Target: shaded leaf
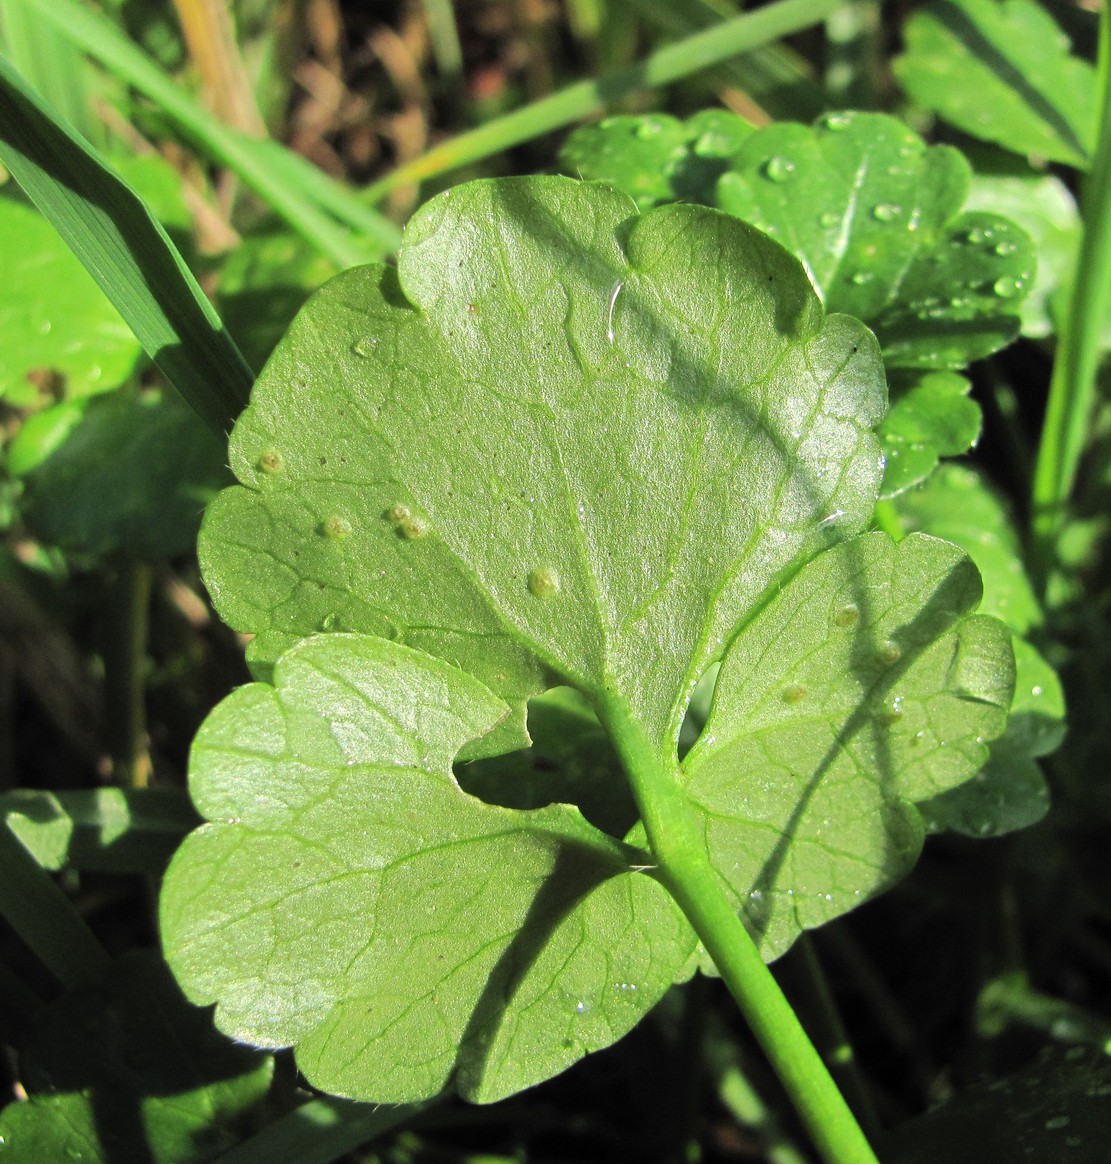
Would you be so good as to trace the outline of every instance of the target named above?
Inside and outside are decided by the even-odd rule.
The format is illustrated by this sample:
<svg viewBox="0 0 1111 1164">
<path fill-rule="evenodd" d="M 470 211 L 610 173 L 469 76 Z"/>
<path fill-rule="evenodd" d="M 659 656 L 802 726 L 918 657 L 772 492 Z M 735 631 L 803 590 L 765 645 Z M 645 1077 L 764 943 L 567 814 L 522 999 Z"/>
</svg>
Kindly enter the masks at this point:
<svg viewBox="0 0 1111 1164">
<path fill-rule="evenodd" d="M 750 919 L 768 958 L 783 952 L 803 929 L 816 927 L 881 891 L 910 870 L 921 844 L 922 825 L 911 805 L 969 780 L 988 758 L 986 742 L 1002 732 L 1015 681 L 1008 632 L 997 620 L 973 614 L 980 597 L 980 578 L 968 558 L 950 543 L 917 535 L 894 544 L 885 534 L 871 534 L 842 544 L 809 563 L 740 633 L 723 660 L 705 732 L 682 764 L 687 795 L 704 819 L 710 857 Z"/>
<path fill-rule="evenodd" d="M 1097 107 L 1095 68 L 1071 53 L 1069 41 L 1043 6 L 1031 0 L 940 0 L 913 14 L 905 26 L 906 53 L 893 62 L 895 74 L 912 99 L 970 135 L 996 143 L 1009 150 L 1085 167 L 1094 145 Z"/>
<path fill-rule="evenodd" d="M 959 368 L 1004 346 L 1017 335 L 1019 306 L 1031 280 L 1036 256 L 1030 240 L 1017 226 L 996 214 L 962 211 L 972 172 L 962 155 L 948 146 L 929 147 L 896 118 L 875 114 L 831 113 L 811 127 L 785 122 L 764 128 L 745 142 L 718 183 L 717 205 L 767 231 L 803 262 L 828 311 L 843 311 L 864 320 L 878 336 L 888 367 Z"/>
<path fill-rule="evenodd" d="M 40 1014 L 20 1058 L 20 1077 L 30 1099 L 7 1106 L 0 1115 L 0 1158 L 7 1164 L 42 1164 L 46 1161 L 80 1160 L 93 1164 L 113 1164 L 126 1160 L 165 1164 L 186 1164 L 210 1160 L 239 1140 L 243 1120 L 268 1092 L 272 1071 L 270 1057 L 230 1043 L 213 1029 L 210 1016 L 186 1003 L 161 959 L 147 954 L 128 954 L 112 965 L 105 981 L 75 989 Z"/>
<path fill-rule="evenodd" d="M 646 858 L 591 826 L 566 804 L 525 812 L 482 803 L 460 791 L 449 767 L 462 742 L 482 734 L 509 709 L 471 676 L 409 648 L 364 636 L 326 635 L 308 640 L 286 654 L 275 669 L 276 689 L 255 685 L 238 690 L 208 719 L 195 744 L 190 788 L 200 811 L 215 822 L 189 837 L 170 867 L 163 896 L 162 927 L 168 961 L 197 1001 L 218 1001 L 217 1025 L 237 1037 L 268 1046 L 296 1043 L 299 1065 L 314 1084 L 334 1093 L 386 1102 L 406 1102 L 434 1095 L 451 1082 L 472 1100 L 491 1101 L 542 1080 L 622 1035 L 659 999 L 688 961 L 695 941 L 678 908 L 656 881 L 630 869 Z"/>
<path fill-rule="evenodd" d="M 158 560 L 187 550 L 195 538 L 205 504 L 227 478 L 220 444 L 175 400 L 155 392 L 139 394 L 120 392 L 90 400 L 61 405 L 22 431 L 12 447 L 12 463 L 24 472 L 23 518 L 32 532 L 41 540 L 74 554 L 97 557 L 121 551 L 146 560 Z"/>
<path fill-rule="evenodd" d="M 933 472 L 942 457 L 958 456 L 968 451 L 979 438 L 981 425 L 980 407 L 966 396 L 972 385 L 963 377 L 950 372 L 927 373 L 900 392 L 893 388 L 893 399 L 878 430 L 886 462 L 881 497 L 889 498 L 921 482 Z"/>
<path fill-rule="evenodd" d="M 953 1164 L 1012 1164 L 1016 1161 L 1029 1161 L 1033 1164 L 1058 1164 L 1066 1160 L 1082 1164 L 1101 1164 L 1106 1159 L 1108 1139 L 1111 1135 L 1111 1063 L 1104 1052 L 1081 1047 L 1048 1047 L 1030 1064 L 1009 1077 L 975 1085 L 939 1108 L 906 1123 L 887 1136 L 882 1146 L 883 1158 L 894 1164 L 932 1164 L 942 1158 Z"/>
</svg>

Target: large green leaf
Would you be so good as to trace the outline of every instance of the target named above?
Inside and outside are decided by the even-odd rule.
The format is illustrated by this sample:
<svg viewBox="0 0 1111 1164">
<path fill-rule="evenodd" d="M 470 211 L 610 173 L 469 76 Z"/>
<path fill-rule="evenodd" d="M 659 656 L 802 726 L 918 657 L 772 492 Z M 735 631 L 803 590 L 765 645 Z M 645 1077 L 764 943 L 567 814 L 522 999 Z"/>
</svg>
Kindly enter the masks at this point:
<svg viewBox="0 0 1111 1164">
<path fill-rule="evenodd" d="M 721 665 L 710 716 L 702 735 L 683 763 L 686 792 L 702 818 L 711 859 L 749 916 L 768 958 L 784 951 L 803 929 L 816 927 L 891 884 L 911 867 L 921 845 L 922 825 L 911 805 L 969 780 L 988 759 L 987 740 L 1001 734 L 1015 683 L 1007 629 L 995 619 L 969 614 L 981 598 L 980 576 L 967 557 L 952 544 L 918 535 L 896 544 L 881 533 L 845 542 L 811 562 L 737 637 Z"/>
<path fill-rule="evenodd" d="M 869 520 L 880 470 L 879 448 L 869 430 L 883 412 L 883 379 L 874 340 L 856 321 L 823 315 L 801 266 L 760 232 L 719 212 L 688 206 L 665 207 L 638 217 L 626 196 L 566 178 L 470 184 L 428 203 L 410 223 L 397 270 L 367 267 L 340 275 L 312 299 L 272 358 L 230 445 L 231 464 L 245 486 L 222 494 L 205 518 L 200 549 L 209 591 L 231 625 L 256 635 L 255 657 L 265 663 L 298 637 L 323 629 L 358 630 L 395 637 L 449 659 L 518 702 L 545 684 L 543 667 L 586 690 L 616 687 L 656 738 L 677 735 L 689 687 L 721 649 L 741 614 L 794 565 Z"/>
<path fill-rule="evenodd" d="M 1023 231 L 997 214 L 963 211 L 972 172 L 962 155 L 948 146 L 928 147 L 898 119 L 876 114 L 831 113 L 810 127 L 788 122 L 772 125 L 749 137 L 718 184 L 718 206 L 768 231 L 803 262 L 828 311 L 845 311 L 865 321 L 876 333 L 889 367 L 959 368 L 1002 347 L 1019 333 L 1019 306 L 1037 265 L 1033 245 Z"/>
<path fill-rule="evenodd" d="M 526 812 L 483 803 L 460 791 L 449 766 L 463 742 L 483 733 L 510 709 L 473 678 L 420 652 L 367 636 L 322 635 L 293 648 L 277 665 L 274 687 L 243 687 L 210 717 L 196 741 L 190 788 L 200 811 L 215 823 L 190 836 L 170 867 L 161 920 L 167 957 L 196 1002 L 218 1001 L 217 1024 L 235 1037 L 270 1046 L 297 1044 L 299 1065 L 316 1086 L 338 1093 L 389 1103 L 433 1096 L 452 1080 L 471 1099 L 490 1101 L 546 1078 L 629 1030 L 681 973 L 694 948 L 694 936 L 663 887 L 637 869 L 648 857 L 594 828 L 566 804 Z"/>
<path fill-rule="evenodd" d="M 161 960 L 146 954 L 128 954 L 112 965 L 103 980 L 75 989 L 38 1015 L 20 1058 L 20 1077 L 30 1100 L 9 1105 L 0 1115 L 0 1159 L 6 1164 L 44 1164 L 49 1161 L 80 1161 L 91 1164 L 143 1161 L 153 1164 L 201 1164 L 237 1142 L 247 1119 L 269 1090 L 272 1071 L 271 1057 L 231 1044 L 213 1029 L 210 1016 L 187 1003 Z"/>
<path fill-rule="evenodd" d="M 396 272 L 373 267 L 340 275 L 310 300 L 269 362 L 230 443 L 241 485 L 224 492 L 208 513 L 201 541 L 208 588 L 232 623 L 257 635 L 256 661 L 275 681 L 239 690 L 210 717 L 193 754 L 192 792 L 208 824 L 187 840 L 166 876 L 162 914 L 166 953 L 192 999 L 218 1003 L 218 1024 L 237 1037 L 272 1047 L 292 1043 L 309 1078 L 324 1089 L 376 1100 L 416 1100 L 452 1083 L 468 1097 L 489 1100 L 542 1079 L 621 1034 L 691 965 L 695 938 L 660 884 L 625 795 L 583 795 L 582 783 L 619 775 L 600 741 L 594 767 L 574 772 L 573 745 L 599 726 L 574 697 L 534 700 L 535 752 L 565 769 L 545 784 L 542 763 L 488 759 L 524 743 L 523 704 L 538 689 L 566 683 L 594 704 L 607 731 L 635 732 L 677 766 L 679 731 L 697 680 L 725 654 L 711 724 L 684 767 L 689 805 L 716 864 L 774 955 L 801 932 L 876 892 L 909 867 L 923 829 L 910 803 L 970 778 L 1002 725 L 1013 675 L 1007 629 L 970 612 L 980 594 L 976 571 L 958 549 L 930 538 L 855 537 L 874 507 L 882 461 L 871 431 L 885 402 L 877 345 L 856 320 L 824 315 L 802 267 L 760 231 L 717 211 L 678 205 L 638 215 L 629 199 L 606 187 L 551 178 L 472 183 L 439 196 L 409 224 Z M 777 752 L 746 699 L 758 687 L 794 724 Z M 849 832 L 863 856 L 834 864 L 813 829 Z M 751 866 L 748 831 L 776 849 L 775 869 Z M 769 920 L 751 904 L 754 886 L 788 903 Z M 746 730 L 768 745 L 732 762 Z M 929 748 L 905 740 L 902 719 L 929 735 Z M 792 896 L 822 893 L 817 909 L 791 909 Z M 450 769 L 461 753 L 485 764 Z"/>
<path fill-rule="evenodd" d="M 906 53 L 894 61 L 894 72 L 913 99 L 970 135 L 996 143 L 1012 151 L 1079 166 L 1086 165 L 1094 144 L 1097 106 L 1095 69 L 1070 51 L 1069 42 L 1044 6 L 1032 0 L 940 0 L 913 14 L 905 27 Z"/>
</svg>

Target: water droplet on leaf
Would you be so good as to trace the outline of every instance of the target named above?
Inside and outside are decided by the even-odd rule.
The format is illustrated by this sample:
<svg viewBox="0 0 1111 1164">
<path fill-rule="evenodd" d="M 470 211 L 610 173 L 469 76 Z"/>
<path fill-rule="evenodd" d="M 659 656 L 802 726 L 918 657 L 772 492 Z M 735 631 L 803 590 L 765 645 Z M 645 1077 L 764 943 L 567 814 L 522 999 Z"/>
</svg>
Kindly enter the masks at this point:
<svg viewBox="0 0 1111 1164">
<path fill-rule="evenodd" d="M 1008 299 L 1017 297 L 1025 291 L 1025 282 L 1021 279 L 1009 277 L 1002 277 L 993 284 L 993 292 L 1001 298 Z"/>
<path fill-rule="evenodd" d="M 840 216 L 833 212 L 824 212 L 819 219 L 819 224 L 824 228 L 833 228 L 840 224 Z"/>
<path fill-rule="evenodd" d="M 852 124 L 853 118 L 851 114 L 847 113 L 830 113 L 824 119 L 823 123 L 826 128 L 835 132 L 846 129 Z"/>
<path fill-rule="evenodd" d="M 886 223 L 894 221 L 902 213 L 900 205 L 888 202 L 883 202 L 876 205 L 872 210 L 872 216 L 878 221 Z"/>
<path fill-rule="evenodd" d="M 795 171 L 794 162 L 777 155 L 766 160 L 762 167 L 762 171 L 766 178 L 775 183 L 785 183 Z"/>
<path fill-rule="evenodd" d="M 876 658 L 878 662 L 884 665 L 891 665 L 898 661 L 902 656 L 902 651 L 900 647 L 892 641 L 888 640 L 877 649 Z"/>
<path fill-rule="evenodd" d="M 352 349 L 355 354 L 360 357 L 365 358 L 372 356 L 375 352 L 379 341 L 377 338 L 363 338 L 358 340 L 352 345 Z"/>
<path fill-rule="evenodd" d="M 858 271 L 851 276 L 851 282 L 855 285 L 862 286 L 870 282 L 873 278 L 872 272 Z"/>
<path fill-rule="evenodd" d="M 994 248 L 994 253 L 1000 256 L 1007 256 L 1015 253 L 1018 248 L 1016 243 L 1012 242 L 1000 242 Z"/>
</svg>

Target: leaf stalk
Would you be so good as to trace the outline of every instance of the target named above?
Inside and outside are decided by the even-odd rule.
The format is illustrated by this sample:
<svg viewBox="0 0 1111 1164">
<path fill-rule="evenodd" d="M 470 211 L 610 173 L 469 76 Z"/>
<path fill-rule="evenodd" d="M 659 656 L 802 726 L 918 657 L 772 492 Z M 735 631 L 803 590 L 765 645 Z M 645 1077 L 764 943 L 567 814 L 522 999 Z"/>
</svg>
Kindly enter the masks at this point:
<svg viewBox="0 0 1111 1164">
<path fill-rule="evenodd" d="M 617 695 L 599 696 L 597 709 L 621 757 L 659 869 L 659 878 L 675 899 L 705 947 L 798 1112 L 826 1164 L 879 1164 L 865 1135 L 764 960 L 711 863 L 704 842 L 679 783 L 677 766 L 659 753 Z"/>
</svg>

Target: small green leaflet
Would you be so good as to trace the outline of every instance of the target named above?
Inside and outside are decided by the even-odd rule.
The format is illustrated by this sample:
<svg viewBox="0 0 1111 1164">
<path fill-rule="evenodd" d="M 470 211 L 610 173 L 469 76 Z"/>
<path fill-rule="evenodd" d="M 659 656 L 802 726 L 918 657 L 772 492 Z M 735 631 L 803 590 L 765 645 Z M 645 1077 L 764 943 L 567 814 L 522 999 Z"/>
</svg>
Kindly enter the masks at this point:
<svg viewBox="0 0 1111 1164">
<path fill-rule="evenodd" d="M 787 121 L 769 126 L 747 139 L 718 183 L 717 205 L 769 232 L 803 262 L 828 310 L 849 312 L 867 323 L 878 336 L 888 368 L 957 369 L 1006 345 L 1018 334 L 1020 304 L 1031 283 L 1037 256 L 1026 233 L 996 213 L 961 211 L 969 192 L 972 168 L 957 150 L 944 146 L 929 147 L 900 121 L 886 115 L 837 112 L 824 115 L 812 128 Z"/>
<path fill-rule="evenodd" d="M 207 824 L 189 837 L 169 867 L 161 905 L 166 956 L 192 1000 L 216 1004 L 220 1029 L 260 1046 L 293 1046 L 309 1080 L 330 1092 L 379 1101 L 412 1102 L 452 1085 L 470 1099 L 490 1101 L 537 1082 L 621 1036 L 697 959 L 695 936 L 656 876 L 638 824 L 619 836 L 628 819 L 621 797 L 582 798 L 592 818 L 536 788 L 509 807 L 471 794 L 500 786 L 452 763 L 525 747 L 525 702 L 546 687 L 572 686 L 597 707 L 616 704 L 676 766 L 717 866 L 772 957 L 801 933 L 879 891 L 910 867 L 924 831 L 912 803 L 971 779 L 1003 725 L 1014 679 L 1008 630 L 977 614 L 979 576 L 959 549 L 928 537 L 857 536 L 873 510 L 882 464 L 873 427 L 886 403 L 877 347 L 857 321 L 824 313 L 801 265 L 759 231 L 719 211 L 676 205 L 638 215 L 627 197 L 599 185 L 542 177 L 469 183 L 432 200 L 409 225 L 396 272 L 375 266 L 342 274 L 310 299 L 269 362 L 230 441 L 239 481 L 210 507 L 201 537 L 206 584 L 233 626 L 257 634 L 256 665 L 271 680 L 238 690 L 211 715 L 194 748 L 190 790 Z M 723 662 L 708 727 L 679 770 L 676 741 L 694 684 L 718 658 Z M 582 707 L 561 697 L 536 708 L 542 717 L 596 731 Z M 599 779 L 615 776 L 600 748 Z M 574 796 L 572 774 L 551 786 Z"/>
</svg>

